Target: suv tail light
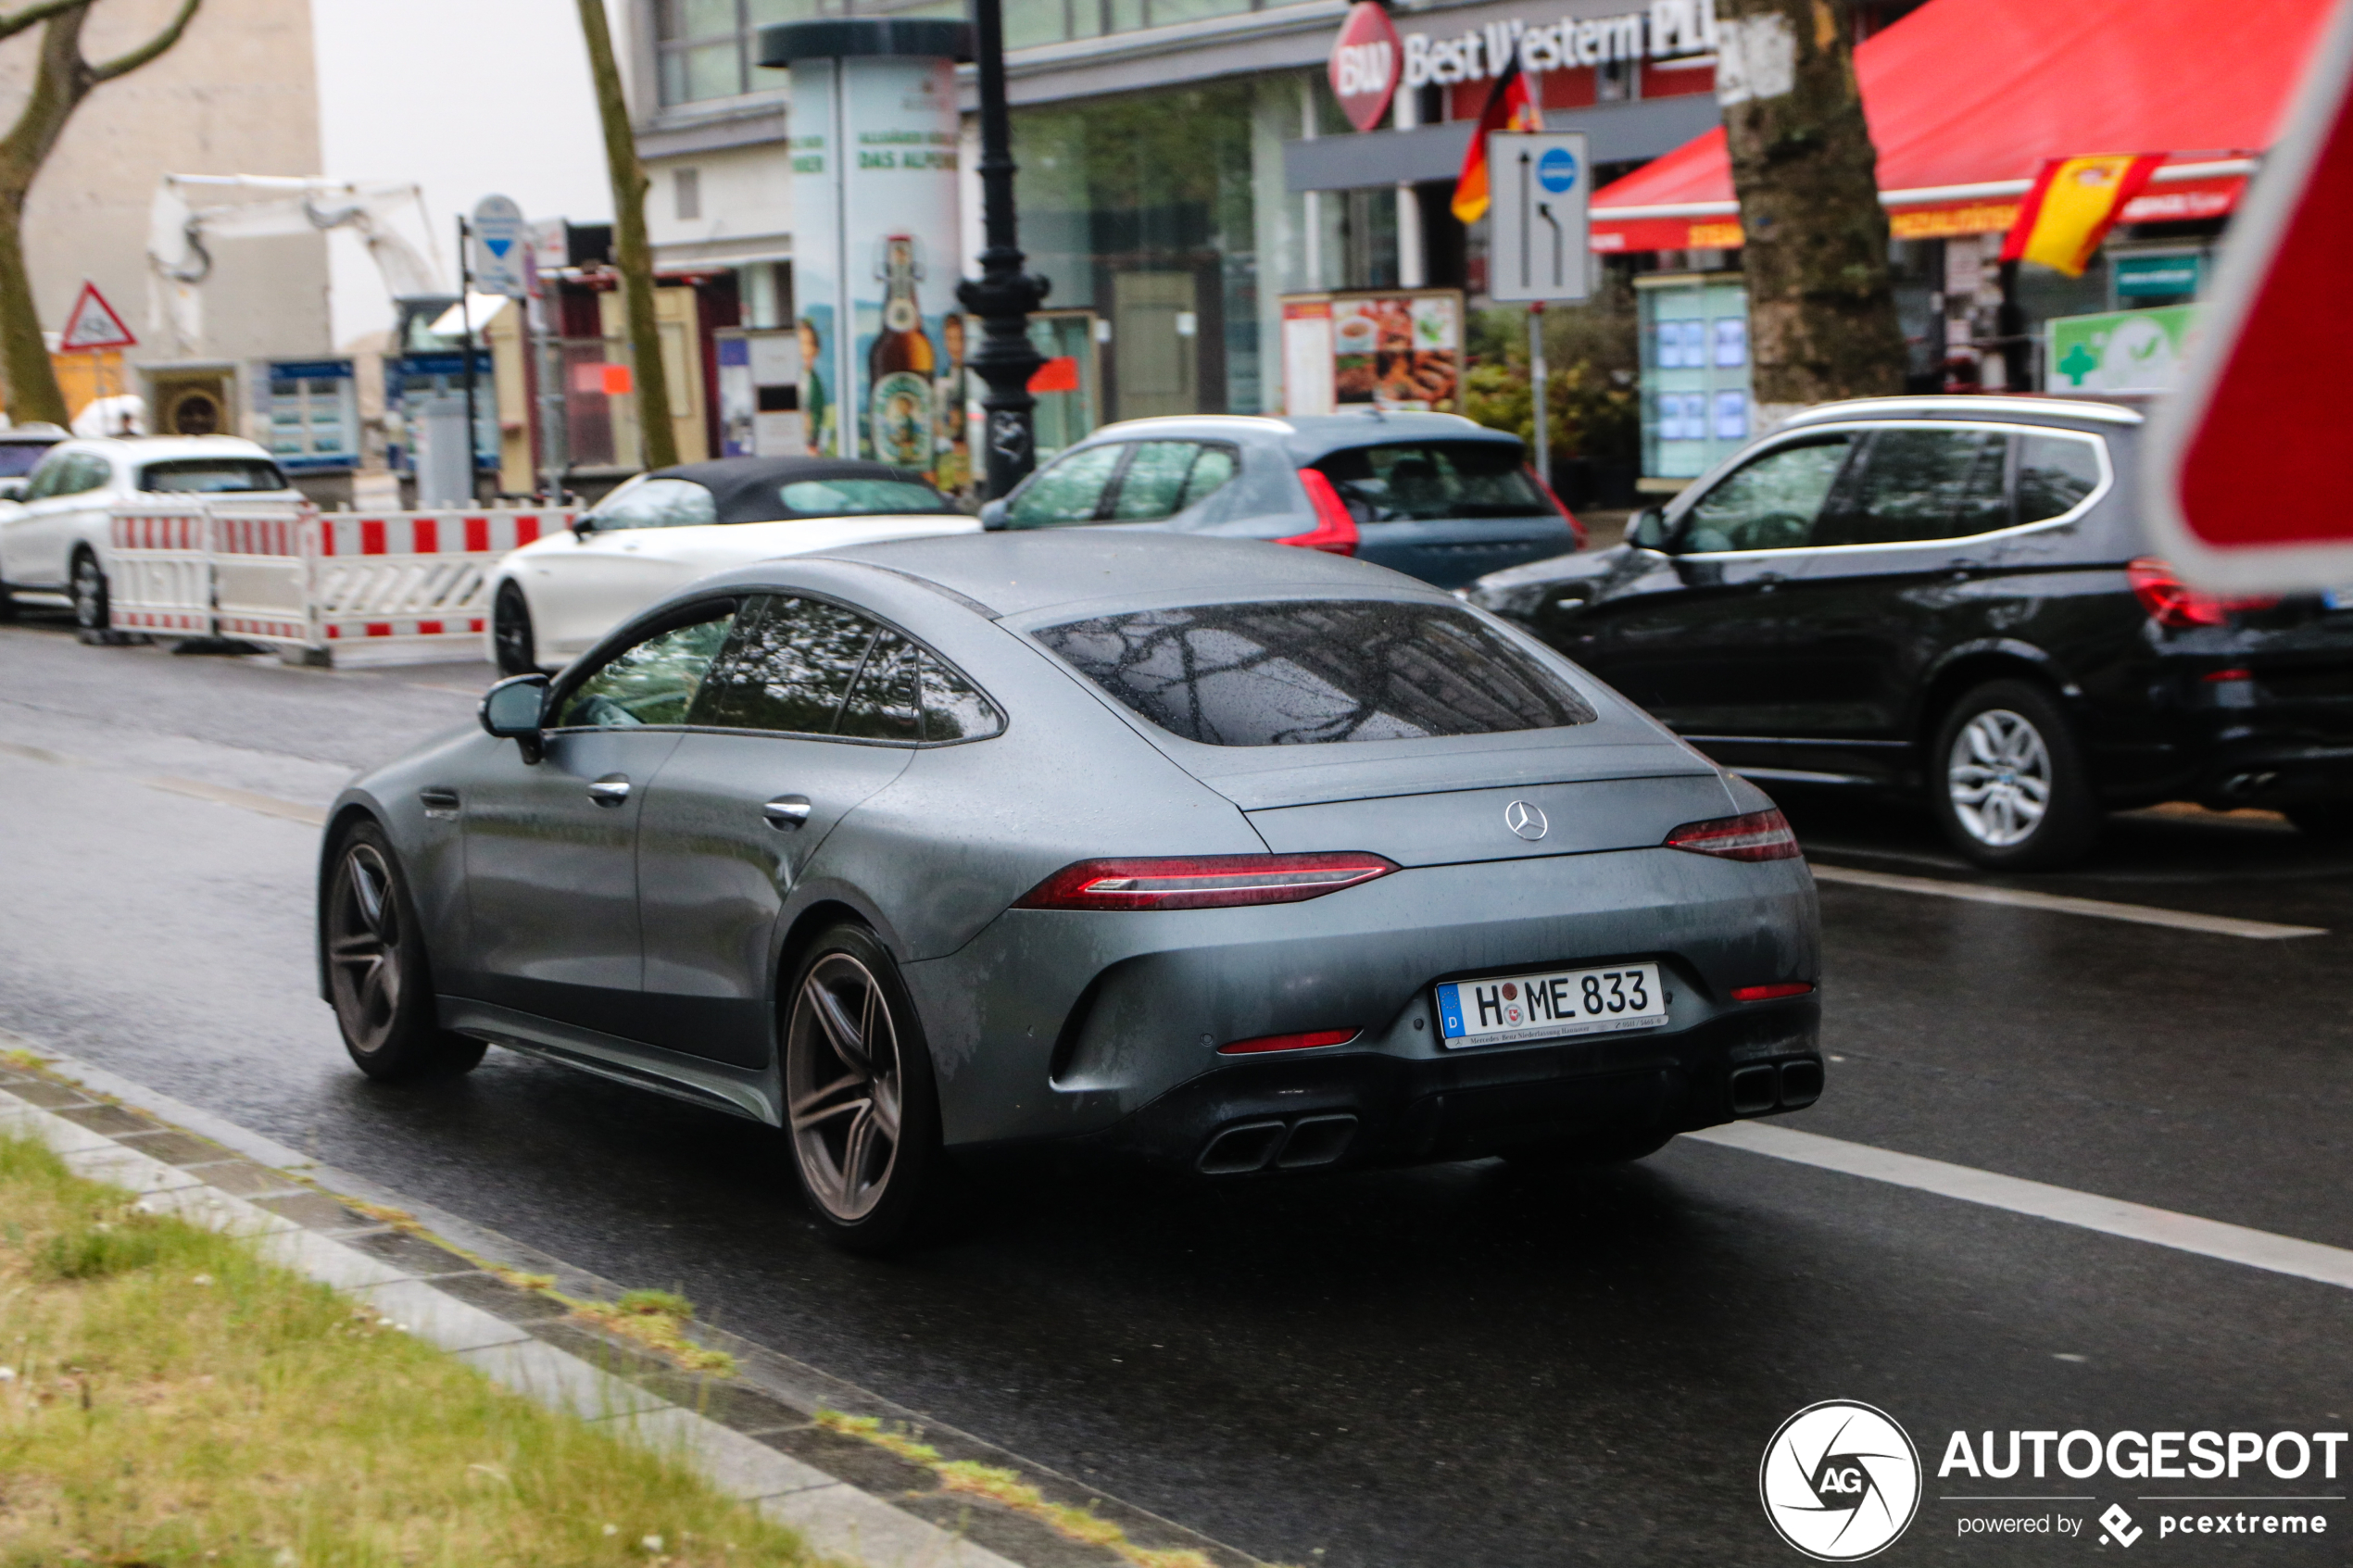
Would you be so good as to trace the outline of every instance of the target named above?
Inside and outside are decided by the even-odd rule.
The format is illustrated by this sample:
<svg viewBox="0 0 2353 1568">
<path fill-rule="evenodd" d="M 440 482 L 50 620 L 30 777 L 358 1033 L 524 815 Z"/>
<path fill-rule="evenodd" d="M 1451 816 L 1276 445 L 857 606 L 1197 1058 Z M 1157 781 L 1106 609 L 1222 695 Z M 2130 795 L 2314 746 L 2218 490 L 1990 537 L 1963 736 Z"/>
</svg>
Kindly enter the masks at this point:
<svg viewBox="0 0 2353 1568">
<path fill-rule="evenodd" d="M 1560 514 L 1571 532 L 1574 550 L 1583 551 L 1589 545 L 1589 531 L 1565 504 L 1546 481 L 1532 465 L 1524 465 L 1526 472 L 1550 503 Z"/>
<path fill-rule="evenodd" d="M 2158 557 L 2143 557 L 2131 561 L 2125 570 L 2132 591 L 2151 620 L 2169 630 L 2226 625 L 2231 611 L 2270 608 L 2280 602 L 2277 596 L 2220 597 L 2189 590 L 2180 582 L 2170 564 Z"/>
<path fill-rule="evenodd" d="M 1013 907 L 1036 909 L 1163 910 L 1236 907 L 1303 901 L 1378 878 L 1402 869 L 1394 862 L 1376 854 L 1346 852 L 1143 859 L 1108 859 L 1079 861 L 1049 876 Z"/>
<path fill-rule="evenodd" d="M 1793 833 L 1780 810 L 1768 810 L 1685 824 L 1673 830 L 1665 840 L 1665 847 L 1743 861 L 1762 861 L 1799 858 L 1803 854 Z"/>
<path fill-rule="evenodd" d="M 1329 479 L 1315 468 L 1299 469 L 1298 477 L 1308 496 L 1318 525 L 1309 533 L 1278 539 L 1276 543 L 1320 550 L 1342 556 L 1353 556 L 1361 539 L 1355 521 Z"/>
</svg>

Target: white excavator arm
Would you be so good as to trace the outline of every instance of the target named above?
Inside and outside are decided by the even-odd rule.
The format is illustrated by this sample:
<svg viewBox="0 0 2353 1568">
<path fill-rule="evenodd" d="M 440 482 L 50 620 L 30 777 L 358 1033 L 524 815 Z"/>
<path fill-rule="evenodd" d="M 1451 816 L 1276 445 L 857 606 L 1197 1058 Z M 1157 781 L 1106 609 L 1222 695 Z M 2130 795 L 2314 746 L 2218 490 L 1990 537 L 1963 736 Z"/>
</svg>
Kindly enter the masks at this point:
<svg viewBox="0 0 2353 1568">
<path fill-rule="evenodd" d="M 215 264 L 209 243 L 227 239 L 275 237 L 348 228 L 360 236 L 394 299 L 447 293 L 433 250 L 432 225 L 418 184 L 248 175 L 165 175 L 152 202 L 148 245 L 152 316 L 157 329 L 170 331 L 182 357 L 200 357 L 204 351 L 200 286 Z M 421 251 L 395 222 L 395 214 L 413 207 L 427 251 Z M 203 202 L 212 192 L 276 193 L 262 199 Z"/>
</svg>

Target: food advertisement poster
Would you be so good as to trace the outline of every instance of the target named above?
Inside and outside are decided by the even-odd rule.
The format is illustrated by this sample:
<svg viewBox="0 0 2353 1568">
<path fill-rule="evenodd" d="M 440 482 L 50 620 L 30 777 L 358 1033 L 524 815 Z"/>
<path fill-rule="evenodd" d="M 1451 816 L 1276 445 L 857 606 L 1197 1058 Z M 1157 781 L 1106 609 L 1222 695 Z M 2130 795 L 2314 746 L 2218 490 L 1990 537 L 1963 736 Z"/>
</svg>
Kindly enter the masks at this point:
<svg viewBox="0 0 2353 1568">
<path fill-rule="evenodd" d="M 878 458 L 961 486 L 965 468 L 963 423 L 952 416 L 963 332 L 949 326 L 958 276 L 958 117 L 951 64 L 943 58 L 856 57 L 797 60 L 792 67 L 790 147 L 795 210 L 794 245 L 803 430 L 812 454 Z"/>
<path fill-rule="evenodd" d="M 1336 295 L 1331 300 L 1334 402 L 1340 408 L 1369 404 L 1390 408 L 1451 412 L 1459 411 L 1465 299 L 1457 291 L 1440 290 Z"/>
</svg>

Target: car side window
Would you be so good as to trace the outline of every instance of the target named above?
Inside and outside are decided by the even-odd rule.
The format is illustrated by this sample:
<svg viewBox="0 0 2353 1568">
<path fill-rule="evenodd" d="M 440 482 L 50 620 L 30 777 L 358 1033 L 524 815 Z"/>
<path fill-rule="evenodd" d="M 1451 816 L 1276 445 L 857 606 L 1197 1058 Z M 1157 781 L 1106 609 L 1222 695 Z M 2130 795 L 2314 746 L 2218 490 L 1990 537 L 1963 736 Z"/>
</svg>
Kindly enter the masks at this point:
<svg viewBox="0 0 2353 1568">
<path fill-rule="evenodd" d="M 847 737 L 905 742 L 921 741 L 923 727 L 919 677 L 919 654 L 914 645 L 887 630 L 875 637 L 863 668 L 844 704 L 836 734 Z"/>
<path fill-rule="evenodd" d="M 1817 543 L 1828 546 L 1909 543 L 1962 537 L 1995 531 L 2009 524 L 2006 483 L 2008 437 L 2004 432 L 1982 429 L 1896 427 L 1874 431 L 1854 470 L 1839 487 L 1818 525 Z"/>
<path fill-rule="evenodd" d="M 1205 497 L 1233 475 L 1235 466 L 1232 449 L 1224 445 L 1187 441 L 1139 442 L 1119 481 L 1111 514 L 1115 521 L 1152 521 L 1170 517 Z"/>
<path fill-rule="evenodd" d="M 819 735 L 835 734 L 847 698 L 879 630 L 875 621 L 846 608 L 814 597 L 766 596 L 743 616 L 707 683 L 690 721 L 698 726 Z"/>
<path fill-rule="evenodd" d="M 2097 489 L 2103 474 L 2097 436 L 2037 433 L 2020 436 L 2017 478 L 2018 521 L 2021 524 L 2045 521 L 2070 510 Z"/>
<path fill-rule="evenodd" d="M 1107 443 L 1068 453 L 1037 474 L 1013 499 L 1007 513 L 1007 527 L 1013 529 L 1039 528 L 1088 522 L 1097 518 L 1105 488 L 1129 444 Z"/>
<path fill-rule="evenodd" d="M 926 652 L 922 660 L 922 679 L 925 740 L 931 742 L 986 739 L 1003 732 L 1005 718 L 990 700 L 959 672 Z"/>
<path fill-rule="evenodd" d="M 677 478 L 653 478 L 610 496 L 591 512 L 595 531 L 705 525 L 716 522 L 715 502 L 711 491 L 699 483 Z"/>
<path fill-rule="evenodd" d="M 1697 554 L 1803 547 L 1812 542 L 1815 525 L 1849 452 L 1853 439 L 1843 433 L 1778 447 L 1749 461 L 1712 487 L 1683 517 L 1679 543 L 1680 553 Z"/>
<path fill-rule="evenodd" d="M 45 498 L 60 494 L 64 477 L 73 463 L 75 454 L 52 454 L 44 458 L 36 468 L 28 483 L 24 499 L 29 501 Z"/>
<path fill-rule="evenodd" d="M 616 654 L 564 696 L 555 727 L 610 729 L 684 724 L 736 620 L 733 605 L 711 606 L 704 618 L 652 634 Z"/>
</svg>

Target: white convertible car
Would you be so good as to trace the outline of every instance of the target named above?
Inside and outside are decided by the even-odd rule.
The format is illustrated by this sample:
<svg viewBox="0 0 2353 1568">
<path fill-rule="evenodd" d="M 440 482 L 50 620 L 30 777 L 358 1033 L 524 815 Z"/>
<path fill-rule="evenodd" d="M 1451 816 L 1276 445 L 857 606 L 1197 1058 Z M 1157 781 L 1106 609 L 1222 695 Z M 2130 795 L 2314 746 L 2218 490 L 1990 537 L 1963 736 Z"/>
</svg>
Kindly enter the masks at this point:
<svg viewBox="0 0 2353 1568">
<path fill-rule="evenodd" d="M 764 559 L 893 539 L 978 532 L 981 524 L 921 479 L 883 463 L 809 458 L 736 458 L 672 467 L 637 476 L 614 490 L 571 528 L 517 549 L 498 563 L 491 583 L 490 652 L 504 674 L 558 667 L 594 645 L 608 630 L 677 588 L 716 571 Z"/>
</svg>

